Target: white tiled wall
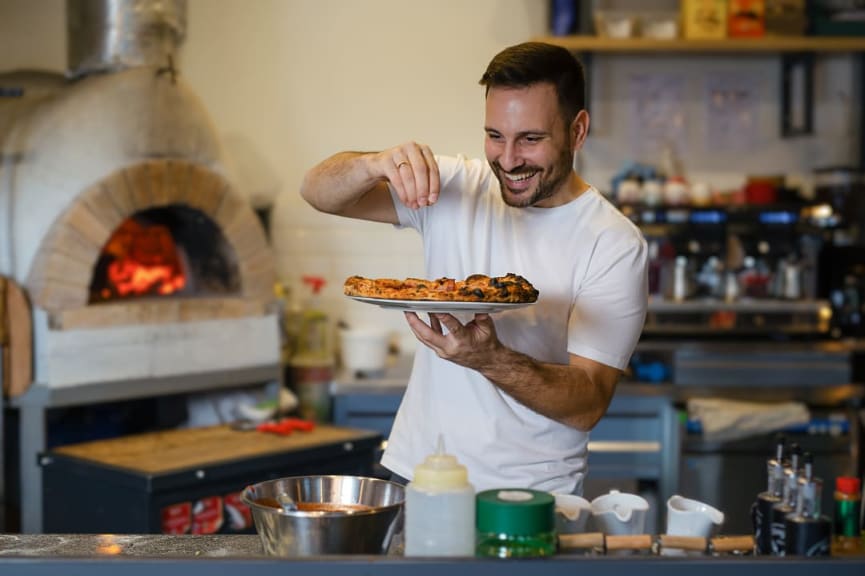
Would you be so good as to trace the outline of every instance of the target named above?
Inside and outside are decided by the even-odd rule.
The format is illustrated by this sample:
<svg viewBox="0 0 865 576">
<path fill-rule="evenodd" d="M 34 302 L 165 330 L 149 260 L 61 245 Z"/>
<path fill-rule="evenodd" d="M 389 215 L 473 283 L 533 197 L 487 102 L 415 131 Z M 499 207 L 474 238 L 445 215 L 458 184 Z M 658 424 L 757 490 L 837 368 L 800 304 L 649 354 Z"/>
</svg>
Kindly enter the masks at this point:
<svg viewBox="0 0 865 576">
<path fill-rule="evenodd" d="M 390 225 L 353 220 L 319 213 L 310 208 L 294 190 L 283 192 L 278 199 L 272 222 L 272 235 L 277 256 L 277 270 L 281 279 L 303 295 L 309 294 L 300 279 L 305 275 L 321 275 L 328 281 L 321 296 L 321 304 L 329 310 L 334 321 L 341 320 L 352 326 L 370 325 L 384 327 L 394 332 L 394 339 L 406 340 L 410 334 L 402 314 L 353 301 L 342 295 L 342 285 L 346 277 L 356 274 L 371 277 L 392 277 L 423 276 L 423 255 L 419 235 L 413 230 L 396 228 Z"/>
</svg>

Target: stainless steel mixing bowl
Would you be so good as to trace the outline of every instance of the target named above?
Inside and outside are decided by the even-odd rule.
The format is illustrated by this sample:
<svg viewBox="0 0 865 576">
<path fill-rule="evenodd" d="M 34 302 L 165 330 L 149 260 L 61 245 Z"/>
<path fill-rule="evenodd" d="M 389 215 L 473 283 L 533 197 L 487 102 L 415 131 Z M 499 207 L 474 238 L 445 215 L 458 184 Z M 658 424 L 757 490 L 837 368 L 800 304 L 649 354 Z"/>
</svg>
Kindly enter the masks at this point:
<svg viewBox="0 0 865 576">
<path fill-rule="evenodd" d="M 277 556 L 302 556 L 336 554 L 383 554 L 387 552 L 392 537 L 401 524 L 401 514 L 406 491 L 402 485 L 380 479 L 352 476 L 300 476 L 271 480 L 247 486 L 242 493 L 241 499 L 251 509 L 256 527 L 266 554 Z M 358 511 L 286 511 L 274 506 L 279 494 L 286 494 L 297 503 L 319 503 L 367 506 L 371 508 Z"/>
</svg>

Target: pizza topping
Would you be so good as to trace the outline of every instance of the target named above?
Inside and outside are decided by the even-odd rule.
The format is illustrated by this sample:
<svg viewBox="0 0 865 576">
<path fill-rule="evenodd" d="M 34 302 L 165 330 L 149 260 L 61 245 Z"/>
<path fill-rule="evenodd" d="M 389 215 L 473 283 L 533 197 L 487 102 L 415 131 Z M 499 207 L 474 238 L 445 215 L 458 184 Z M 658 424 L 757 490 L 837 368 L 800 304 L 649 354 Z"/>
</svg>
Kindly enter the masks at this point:
<svg viewBox="0 0 865 576">
<path fill-rule="evenodd" d="M 529 303 L 537 300 L 538 292 L 525 278 L 516 274 L 509 273 L 501 277 L 491 277 L 480 274 L 474 274 L 461 281 L 450 278 L 441 278 L 434 280 L 411 278 L 400 280 L 387 278 L 371 279 L 358 276 L 350 276 L 344 283 L 344 293 L 349 296 L 402 300 L 459 301 L 509 303 Z"/>
</svg>

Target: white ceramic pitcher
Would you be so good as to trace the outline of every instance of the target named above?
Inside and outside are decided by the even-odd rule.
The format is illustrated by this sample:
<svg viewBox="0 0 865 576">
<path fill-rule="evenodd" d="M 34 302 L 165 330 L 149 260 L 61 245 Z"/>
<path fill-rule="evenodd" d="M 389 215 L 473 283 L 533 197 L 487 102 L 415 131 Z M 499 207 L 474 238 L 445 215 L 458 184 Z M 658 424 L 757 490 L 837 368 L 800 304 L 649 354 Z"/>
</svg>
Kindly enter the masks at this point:
<svg viewBox="0 0 865 576">
<path fill-rule="evenodd" d="M 616 535 L 640 534 L 644 532 L 649 505 L 645 499 L 635 494 L 622 493 L 617 490 L 612 490 L 607 494 L 600 496 L 591 501 L 592 515 L 592 523 L 595 529 L 604 533 Z"/>
<path fill-rule="evenodd" d="M 572 534 L 585 532 L 588 521 L 591 515 L 591 505 L 589 501 L 577 495 L 570 494 L 554 493 L 555 503 L 556 529 L 559 534 Z"/>
<path fill-rule="evenodd" d="M 672 495 L 667 502 L 667 534 L 674 535 L 703 537 L 708 538 L 716 534 L 724 520 L 724 513 L 705 503 L 678 495 Z"/>
</svg>

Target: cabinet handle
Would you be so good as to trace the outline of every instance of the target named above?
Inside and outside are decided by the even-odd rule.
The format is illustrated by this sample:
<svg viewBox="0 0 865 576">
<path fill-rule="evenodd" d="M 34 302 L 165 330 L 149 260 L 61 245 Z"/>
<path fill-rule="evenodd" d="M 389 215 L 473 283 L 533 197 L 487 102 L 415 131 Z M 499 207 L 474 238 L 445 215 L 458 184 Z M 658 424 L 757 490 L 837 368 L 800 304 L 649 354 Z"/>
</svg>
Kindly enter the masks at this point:
<svg viewBox="0 0 865 576">
<path fill-rule="evenodd" d="M 588 444 L 588 452 L 618 453 L 654 453 L 661 452 L 661 442 L 619 441 L 590 441 Z"/>
</svg>

